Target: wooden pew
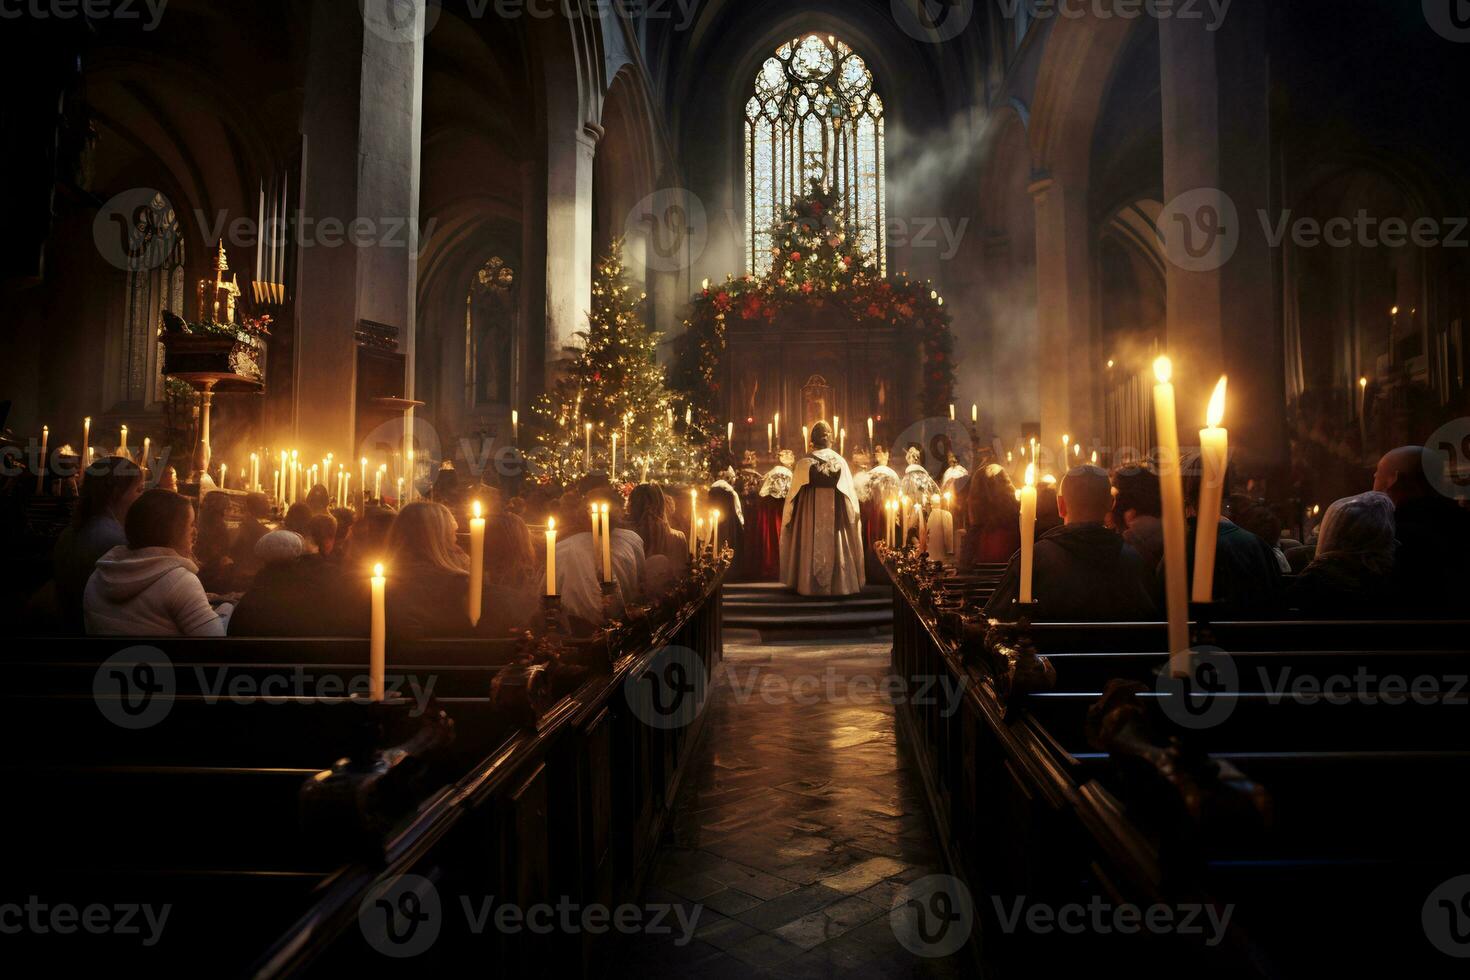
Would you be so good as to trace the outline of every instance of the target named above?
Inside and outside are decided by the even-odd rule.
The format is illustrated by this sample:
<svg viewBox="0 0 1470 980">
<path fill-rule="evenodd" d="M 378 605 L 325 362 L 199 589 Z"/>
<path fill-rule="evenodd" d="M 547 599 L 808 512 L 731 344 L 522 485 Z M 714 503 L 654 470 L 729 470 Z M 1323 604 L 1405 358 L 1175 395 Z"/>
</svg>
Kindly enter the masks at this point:
<svg viewBox="0 0 1470 980">
<path fill-rule="evenodd" d="M 1454 800 L 1470 769 L 1469 693 L 1460 682 L 1470 671 L 1466 623 L 1210 623 L 1215 645 L 1227 650 L 1237 676 L 1207 702 L 1231 710 L 1202 728 L 1180 722 L 1183 691 L 1158 677 L 1166 664 L 1163 624 L 1040 624 L 1019 641 L 1009 630 L 994 648 L 945 625 L 937 611 L 958 590 L 925 584 L 889 563 L 895 574 L 894 670 L 903 677 L 942 678 L 965 690 L 961 703 L 908 703 L 898 712 L 954 870 L 975 893 L 987 969 L 998 976 L 1093 967 L 1102 958 L 1142 975 L 1290 976 L 1391 970 L 1427 976 L 1454 964 L 1427 940 L 1420 909 L 1433 887 L 1470 867 L 1470 842 L 1460 828 Z M 1113 903 L 1229 906 L 1234 917 L 1217 948 L 1196 937 L 1039 934 L 1008 928 L 1001 912 L 1021 896 L 1054 908 L 1099 897 Z M 1325 700 L 1310 684 L 1361 673 L 1348 692 Z M 1385 685 L 1385 679 L 1433 679 L 1419 697 L 1404 697 L 1412 685 Z M 1307 680 L 1306 690 L 1282 689 L 1283 681 Z"/>
<path fill-rule="evenodd" d="M 162 941 L 150 948 L 116 935 L 82 937 L 60 946 L 53 935 L 23 939 L 58 963 L 90 963 L 127 955 L 129 963 L 166 970 L 206 961 L 258 976 L 285 976 L 308 968 L 381 970 L 387 960 L 359 924 L 359 911 L 403 874 L 434 880 L 445 911 L 442 936 L 415 964 L 448 963 L 465 950 L 504 969 L 546 968 L 583 975 L 595 973 L 601 948 L 595 936 L 474 935 L 464 923 L 459 898 L 489 896 L 523 906 L 560 900 L 611 905 L 638 895 L 680 777 L 702 730 L 702 713 L 674 730 L 647 724 L 626 692 L 678 648 L 712 674 L 721 653 L 721 566 L 698 590 L 610 659 L 603 648 L 601 669 L 570 669 L 566 695 L 529 714 L 513 696 L 524 677 L 517 643 L 436 639 L 392 651 L 388 672 L 436 680 L 431 701 L 376 708 L 310 690 L 260 698 L 260 684 L 288 672 L 291 683 L 313 685 L 357 677 L 367 660 L 366 641 L 357 639 L 79 640 L 22 643 L 30 659 L 9 664 L 12 683 L 0 697 L 0 725 L 18 751 L 5 768 L 14 785 L 29 790 L 0 820 L 7 840 L 25 842 L 0 899 L 37 893 L 54 903 L 144 902 L 173 909 Z M 302 832 L 314 812 L 301 796 L 316 774 L 373 743 L 392 745 L 420 736 L 426 719 L 442 713 L 454 724 L 453 745 L 415 759 L 414 774 L 373 818 L 383 834 Z M 119 727 L 108 713 L 127 689 L 93 691 L 115 653 L 130 646 L 151 647 L 142 658 L 154 671 L 166 662 L 172 687 L 154 692 L 150 704 L 168 709 L 142 728 Z M 595 665 L 599 647 L 586 643 L 564 651 L 570 661 Z"/>
</svg>

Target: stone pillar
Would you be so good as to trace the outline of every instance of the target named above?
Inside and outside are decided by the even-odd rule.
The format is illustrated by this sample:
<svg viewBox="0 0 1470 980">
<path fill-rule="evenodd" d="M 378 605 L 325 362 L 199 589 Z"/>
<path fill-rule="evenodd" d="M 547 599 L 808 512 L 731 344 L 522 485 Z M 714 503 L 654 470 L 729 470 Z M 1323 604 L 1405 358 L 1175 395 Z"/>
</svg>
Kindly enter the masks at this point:
<svg viewBox="0 0 1470 980">
<path fill-rule="evenodd" d="M 1277 266 L 1258 217 L 1272 208 L 1269 72 L 1267 18 L 1261 4 L 1241 0 L 1217 32 L 1207 30 L 1204 21 L 1171 18 L 1160 21 L 1161 80 L 1166 248 L 1167 349 L 1175 361 L 1182 443 L 1194 442 L 1211 391 L 1221 373 L 1230 374 L 1230 406 L 1227 417 L 1235 457 L 1254 469 L 1285 464 L 1284 413 L 1274 410 L 1284 395 L 1284 373 Z M 1191 231 L 1196 253 L 1180 252 L 1183 244 L 1171 236 Z M 1220 215 L 1202 222 L 1201 205 Z"/>
<path fill-rule="evenodd" d="M 1102 434 L 1095 408 L 1098 371 L 1091 319 L 1090 227 L 1085 188 L 1048 174 L 1040 176 L 1030 187 L 1036 206 L 1037 362 L 1043 445 L 1057 447 L 1064 432 L 1084 441 Z"/>
<path fill-rule="evenodd" d="M 296 393 L 291 441 L 310 460 L 329 451 L 356 457 L 355 433 L 356 325 L 362 318 L 396 326 L 407 362 L 402 397 L 412 398 L 413 388 L 425 0 L 415 0 L 412 20 L 390 24 L 380 19 L 403 9 L 368 4 L 369 22 L 328 1 L 314 4 L 302 125 L 304 142 L 300 229 L 298 235 Z"/>
<path fill-rule="evenodd" d="M 588 326 L 587 314 L 591 307 L 593 163 L 601 128 L 587 123 L 574 133 L 552 131 L 548 144 L 546 233 L 546 367 L 548 383 L 565 359 L 564 348 L 574 343 L 574 335 Z"/>
</svg>

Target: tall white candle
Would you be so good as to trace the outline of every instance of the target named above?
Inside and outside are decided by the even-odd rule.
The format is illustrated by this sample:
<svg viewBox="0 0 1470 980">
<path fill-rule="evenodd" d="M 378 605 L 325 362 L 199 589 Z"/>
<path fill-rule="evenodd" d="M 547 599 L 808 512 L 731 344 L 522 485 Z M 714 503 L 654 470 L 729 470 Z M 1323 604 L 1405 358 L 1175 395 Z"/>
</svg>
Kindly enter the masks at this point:
<svg viewBox="0 0 1470 980">
<path fill-rule="evenodd" d="M 585 436 L 584 453 L 585 469 L 587 473 L 591 473 L 591 437 L 593 426 L 590 421 L 584 425 Z"/>
<path fill-rule="evenodd" d="M 1204 603 L 1213 601 L 1213 583 L 1218 530 L 1228 457 L 1228 432 L 1222 425 L 1224 415 L 1227 379 L 1222 376 L 1208 405 L 1206 428 L 1200 431 L 1202 472 L 1198 508 L 1198 516 L 1192 598 L 1194 602 Z"/>
<path fill-rule="evenodd" d="M 767 430 L 767 444 L 768 454 L 773 452 L 773 424 L 768 422 L 766 426 Z"/>
<path fill-rule="evenodd" d="M 869 449 L 871 450 L 874 440 L 874 420 L 872 417 L 868 417 L 867 422 L 867 432 L 869 444 Z"/>
<path fill-rule="evenodd" d="M 711 527 L 710 542 L 712 550 L 718 555 L 719 549 L 719 539 L 718 535 L 721 512 L 717 509 L 711 510 Z"/>
<path fill-rule="evenodd" d="M 556 542 L 557 536 L 555 518 L 548 518 L 548 528 L 546 532 L 546 596 L 557 596 L 556 585 Z"/>
<path fill-rule="evenodd" d="M 375 565 L 371 580 L 370 671 L 370 696 L 373 701 L 383 701 L 385 696 L 386 636 L 386 615 L 384 566 L 380 563 Z"/>
<path fill-rule="evenodd" d="M 698 490 L 690 490 L 691 502 L 691 519 L 689 539 L 690 551 L 691 555 L 697 555 L 698 551 L 698 540 L 696 534 L 697 510 Z"/>
<path fill-rule="evenodd" d="M 365 494 L 368 486 L 367 475 L 368 460 L 365 456 L 360 458 L 360 468 L 361 472 L 360 481 L 360 492 Z"/>
<path fill-rule="evenodd" d="M 227 488 L 227 464 L 222 462 L 220 465 L 220 481 L 219 488 L 223 490 Z"/>
<path fill-rule="evenodd" d="M 609 505 L 604 503 L 600 506 L 599 510 L 602 529 L 601 553 L 603 580 L 610 583 L 613 581 L 610 546 L 611 533 Z"/>
<path fill-rule="evenodd" d="M 81 450 L 82 466 L 89 465 L 91 460 L 90 439 L 91 417 L 84 417 L 84 431 Z"/>
<path fill-rule="evenodd" d="M 1175 394 L 1171 381 L 1172 365 L 1168 357 L 1162 356 L 1153 363 L 1157 382 L 1154 388 L 1154 402 L 1159 447 L 1158 456 L 1163 522 L 1166 603 L 1171 674 L 1176 677 L 1189 676 L 1190 661 L 1187 600 L 1186 533 L 1180 465 Z"/>
<path fill-rule="evenodd" d="M 781 419 L 781 414 L 779 411 L 774 414 L 773 421 L 775 439 L 778 447 L 780 443 Z"/>
<path fill-rule="evenodd" d="M 40 448 L 40 454 L 37 467 L 36 484 L 35 491 L 37 495 L 43 493 L 44 477 L 47 467 L 47 457 L 49 438 L 49 426 L 43 426 Z"/>
<path fill-rule="evenodd" d="M 128 426 L 124 424 L 120 426 L 119 450 L 118 451 L 119 455 L 126 456 L 127 452 Z"/>
<path fill-rule="evenodd" d="M 611 476 L 615 478 L 617 473 L 617 462 L 618 434 L 616 431 L 611 434 L 611 452 L 609 470 Z"/>
<path fill-rule="evenodd" d="M 261 488 L 259 480 L 259 457 L 257 453 L 250 453 L 250 460 L 251 471 L 250 476 L 250 490 L 254 492 L 259 492 Z"/>
<path fill-rule="evenodd" d="M 1035 527 L 1037 510 L 1036 469 L 1034 462 L 1027 465 L 1025 473 L 1025 485 L 1019 490 L 1020 512 L 1020 572 L 1019 601 L 1024 604 L 1033 603 L 1034 555 Z"/>
<path fill-rule="evenodd" d="M 978 423 L 978 405 L 972 403 L 972 423 Z"/>
<path fill-rule="evenodd" d="M 486 522 L 482 516 L 481 503 L 477 500 L 472 503 L 472 516 L 470 522 L 470 557 L 468 607 L 469 617 L 472 625 L 477 625 L 481 614 L 483 579 L 484 549 Z"/>
<path fill-rule="evenodd" d="M 733 421 L 727 422 L 727 448 L 733 447 L 733 437 L 734 425 Z"/>
<path fill-rule="evenodd" d="M 518 446 L 519 438 L 519 415 L 518 410 L 511 410 L 512 436 L 512 444 Z"/>
<path fill-rule="evenodd" d="M 600 546 L 601 528 L 599 506 L 595 502 L 589 506 L 591 526 L 591 540 L 594 568 L 598 570 L 599 581 L 607 581 L 601 576 L 600 565 Z"/>
<path fill-rule="evenodd" d="M 145 436 L 142 445 L 140 461 L 141 465 L 145 470 L 149 467 L 150 437 Z"/>
</svg>

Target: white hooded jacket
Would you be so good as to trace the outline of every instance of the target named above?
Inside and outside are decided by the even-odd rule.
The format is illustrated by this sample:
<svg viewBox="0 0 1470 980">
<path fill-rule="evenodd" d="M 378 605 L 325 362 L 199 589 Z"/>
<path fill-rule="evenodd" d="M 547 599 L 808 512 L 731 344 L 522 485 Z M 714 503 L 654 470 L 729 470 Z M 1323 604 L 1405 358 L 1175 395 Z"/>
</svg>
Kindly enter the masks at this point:
<svg viewBox="0 0 1470 980">
<path fill-rule="evenodd" d="M 225 606 L 216 614 L 198 577 L 198 565 L 169 548 L 158 547 L 133 550 L 121 545 L 107 552 L 99 561 L 84 590 L 83 607 L 86 632 L 92 635 L 154 636 L 225 636 L 230 605 Z"/>
</svg>

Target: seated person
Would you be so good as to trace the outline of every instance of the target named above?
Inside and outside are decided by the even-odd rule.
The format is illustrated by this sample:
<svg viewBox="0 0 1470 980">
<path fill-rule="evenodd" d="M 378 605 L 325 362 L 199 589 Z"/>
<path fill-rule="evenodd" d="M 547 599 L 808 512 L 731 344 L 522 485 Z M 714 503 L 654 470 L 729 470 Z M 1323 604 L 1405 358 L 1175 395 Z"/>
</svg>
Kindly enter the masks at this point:
<svg viewBox="0 0 1470 980">
<path fill-rule="evenodd" d="M 340 560 L 344 566 L 351 566 L 351 573 L 365 577 L 370 576 L 374 565 L 382 560 L 386 552 L 388 539 L 396 517 L 396 512 L 385 507 L 371 506 L 365 510 L 364 514 L 352 523 L 345 542 L 345 551 Z"/>
<path fill-rule="evenodd" d="M 338 528 L 337 520 L 329 513 L 313 515 L 308 525 L 309 540 L 314 553 L 324 559 L 331 560 L 336 545 Z"/>
<path fill-rule="evenodd" d="M 604 503 L 613 492 L 609 489 L 606 494 L 592 493 L 586 501 L 575 494 L 564 496 L 559 506 L 558 527 L 567 529 L 558 538 L 556 548 L 557 589 L 563 610 L 571 622 L 575 633 L 589 633 L 605 621 L 602 591 L 602 556 L 594 553 L 589 506 L 593 502 Z M 640 596 L 644 562 L 643 541 L 634 531 L 614 525 L 611 552 L 614 580 L 617 585 L 613 601 L 612 614 L 619 615 L 627 602 Z"/>
<path fill-rule="evenodd" d="M 1222 515 L 1218 524 L 1213 590 L 1216 619 L 1262 619 L 1277 616 L 1281 606 L 1283 587 L 1281 567 L 1273 549 L 1258 537 Z M 1192 595 L 1192 585 L 1199 499 L 1203 468 L 1199 452 L 1185 452 L 1181 458 L 1183 493 L 1186 518 L 1186 572 Z M 1159 595 L 1163 595 L 1164 569 L 1161 561 L 1158 571 Z M 1229 498 L 1229 471 L 1221 500 Z"/>
<path fill-rule="evenodd" d="M 193 557 L 200 568 L 200 578 L 207 591 L 215 593 L 230 592 L 242 586 L 236 582 L 236 573 L 231 556 L 234 536 L 228 525 L 229 494 L 208 491 L 201 497 Z"/>
<path fill-rule="evenodd" d="M 531 628 L 534 624 L 540 607 L 540 597 L 544 592 L 544 571 L 538 571 L 530 533 L 524 521 L 518 516 L 503 511 L 488 517 L 485 537 L 481 616 L 476 626 L 477 635 L 499 638 Z"/>
<path fill-rule="evenodd" d="M 1431 474 L 1437 477 L 1443 472 L 1440 456 L 1417 445 L 1393 450 L 1382 457 L 1375 471 L 1373 489 L 1386 494 L 1394 504 L 1396 547 L 1394 570 L 1398 592 L 1420 616 L 1464 615 L 1466 594 L 1470 594 L 1470 514 L 1431 482 Z"/>
<path fill-rule="evenodd" d="M 87 633 L 94 635 L 155 636 L 224 636 L 232 607 L 224 604 L 218 612 L 211 606 L 192 557 L 195 518 L 192 501 L 173 492 L 157 489 L 143 493 L 128 511 L 124 525 L 127 544 L 111 549 L 99 560 L 84 592 L 83 607 Z"/>
<path fill-rule="evenodd" d="M 1123 535 L 1124 540 L 1136 550 L 1150 568 L 1156 568 L 1163 555 L 1162 505 L 1157 471 L 1149 462 L 1120 466 L 1111 477 L 1116 491 L 1110 520 L 1114 529 Z"/>
<path fill-rule="evenodd" d="M 473 634 L 467 608 L 468 586 L 468 557 L 457 545 L 457 523 L 446 505 L 427 501 L 416 501 L 405 505 L 396 517 L 388 538 L 385 568 L 387 579 L 387 627 L 390 640 L 415 639 L 429 637 L 463 637 Z"/>
<path fill-rule="evenodd" d="M 1371 492 L 1338 500 L 1328 507 L 1319 530 L 1316 556 L 1291 585 L 1287 595 L 1287 605 L 1305 615 L 1352 619 L 1364 616 L 1367 610 L 1378 616 L 1390 614 L 1398 604 L 1394 593 L 1394 506 L 1386 494 Z"/>
<path fill-rule="evenodd" d="M 1007 470 L 992 462 L 970 477 L 965 498 L 967 530 L 962 543 L 959 565 L 961 569 L 971 569 L 980 564 L 997 564 L 1009 561 L 1019 547 L 1019 507 L 1014 486 Z"/>
<path fill-rule="evenodd" d="M 55 546 L 52 557 L 57 598 L 61 611 L 64 629 L 75 634 L 83 633 L 83 592 L 98 560 L 113 548 L 126 544 L 123 522 L 129 509 L 143 491 L 142 471 L 126 457 L 107 457 L 92 464 L 82 484 L 70 527 L 63 531 Z"/>
<path fill-rule="evenodd" d="M 240 588 L 247 588 L 259 566 L 255 556 L 255 544 L 267 533 L 271 531 L 268 521 L 271 511 L 270 499 L 263 493 L 251 493 L 245 501 L 245 518 L 235 531 L 231 553 L 231 558 L 236 571 L 236 581 Z"/>
<path fill-rule="evenodd" d="M 254 549 L 254 560 L 260 565 L 251 587 L 242 597 L 229 622 L 230 636 L 367 636 L 370 626 L 369 586 L 366 577 L 352 578 L 339 566 L 327 561 L 295 532 L 278 529 L 263 536 Z"/>
<path fill-rule="evenodd" d="M 1094 622 L 1153 620 L 1157 614 L 1152 588 L 1152 573 L 1138 553 L 1104 523 L 1112 504 L 1112 489 L 1106 470 L 1084 464 L 1069 471 L 1062 482 L 1057 508 L 1064 524 L 1037 538 L 1034 550 L 1033 595 L 1039 605 L 1038 618 L 1051 621 Z M 1008 620 L 1016 615 L 1012 604 L 1020 595 L 1020 554 L 1014 555 L 985 610 L 985 615 Z"/>
<path fill-rule="evenodd" d="M 687 537 L 683 532 L 673 529 L 669 523 L 667 501 L 661 489 L 653 484 L 643 484 L 634 488 L 628 501 L 628 523 L 643 543 L 645 560 L 645 591 L 652 596 L 667 590 L 688 569 L 689 553 Z"/>
</svg>

